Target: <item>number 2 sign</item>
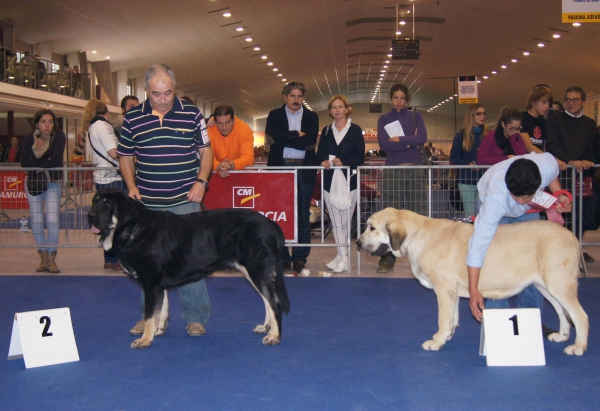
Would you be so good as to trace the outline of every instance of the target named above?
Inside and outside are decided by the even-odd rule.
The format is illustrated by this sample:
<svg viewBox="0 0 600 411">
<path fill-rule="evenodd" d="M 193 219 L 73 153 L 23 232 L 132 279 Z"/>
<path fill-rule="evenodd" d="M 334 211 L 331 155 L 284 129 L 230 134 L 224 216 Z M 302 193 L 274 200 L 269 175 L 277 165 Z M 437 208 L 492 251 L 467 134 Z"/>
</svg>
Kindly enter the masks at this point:
<svg viewBox="0 0 600 411">
<path fill-rule="evenodd" d="M 536 309 L 487 309 L 483 311 L 483 318 L 481 328 L 480 355 L 487 355 L 486 361 L 488 366 L 536 366 L 545 365 L 545 356 L 541 325 L 540 310 Z"/>
<path fill-rule="evenodd" d="M 59 308 L 55 309 L 20 313 L 15 314 L 9 351 L 8 360 L 23 358 L 26 368 L 31 368 L 68 362 L 79 361 L 79 356 L 74 336 L 69 308 Z"/>
</svg>

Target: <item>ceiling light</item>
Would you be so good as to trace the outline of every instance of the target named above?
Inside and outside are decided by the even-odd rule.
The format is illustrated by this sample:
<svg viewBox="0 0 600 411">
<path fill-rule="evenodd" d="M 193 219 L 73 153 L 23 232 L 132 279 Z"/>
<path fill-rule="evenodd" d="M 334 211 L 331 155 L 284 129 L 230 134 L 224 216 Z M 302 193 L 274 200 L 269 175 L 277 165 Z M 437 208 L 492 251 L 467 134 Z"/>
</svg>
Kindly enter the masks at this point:
<svg viewBox="0 0 600 411">
<path fill-rule="evenodd" d="M 402 34 L 401 31 L 396 31 L 395 35 L 396 34 L 397 35 L 401 35 Z"/>
<path fill-rule="evenodd" d="M 505 65 L 501 65 L 502 70 L 503 69 L 506 69 L 508 67 Z"/>
<path fill-rule="evenodd" d="M 252 38 L 251 37 L 247 37 L 245 40 L 248 42 L 251 42 L 252 40 Z"/>
<path fill-rule="evenodd" d="M 400 20 L 399 23 L 401 25 L 405 25 L 406 23 L 406 21 L 404 20 Z"/>
<path fill-rule="evenodd" d="M 483 76 L 484 79 L 488 79 L 489 77 L 486 75 Z"/>
<path fill-rule="evenodd" d="M 388 57 L 392 57 L 392 54 L 390 53 L 386 56 Z"/>
<path fill-rule="evenodd" d="M 381 73 L 385 73 L 386 71 L 387 70 L 383 69 L 382 68 Z"/>
<path fill-rule="evenodd" d="M 286 78 L 282 78 L 282 81 L 285 82 L 288 80 Z"/>
<path fill-rule="evenodd" d="M 97 51 L 95 50 L 92 51 L 93 54 L 97 54 Z"/>
<path fill-rule="evenodd" d="M 384 77 L 385 75 L 385 73 L 383 73 L 379 75 L 381 76 L 379 77 Z"/>
<path fill-rule="evenodd" d="M 450 96 L 449 99 L 452 100 L 455 98 L 452 96 Z"/>
<path fill-rule="evenodd" d="M 528 51 L 524 51 L 523 54 L 525 56 L 529 56 L 530 54 L 530 52 Z"/>
<path fill-rule="evenodd" d="M 237 26 L 236 31 L 240 32 L 244 30 L 244 28 L 242 27 L 238 27 Z"/>
<path fill-rule="evenodd" d="M 106 56 L 106 59 L 110 59 L 110 56 Z"/>
<path fill-rule="evenodd" d="M 515 63 L 519 61 L 517 60 L 519 59 L 513 58 L 512 57 L 511 62 Z"/>
<path fill-rule="evenodd" d="M 229 12 L 224 12 L 223 14 L 223 18 L 224 17 L 228 18 L 231 17 L 231 13 Z"/>
<path fill-rule="evenodd" d="M 273 64 L 272 60 L 271 62 L 270 60 L 267 64 L 268 66 L 272 66 Z"/>
<path fill-rule="evenodd" d="M 481 83 L 481 80 L 477 80 L 477 83 Z"/>
<path fill-rule="evenodd" d="M 542 42 L 541 42 L 536 45 L 539 47 L 543 47 L 546 45 Z"/>
<path fill-rule="evenodd" d="M 278 68 L 273 68 L 272 70 L 275 72 L 279 71 L 278 70 Z"/>
<path fill-rule="evenodd" d="M 447 102 L 450 100 L 448 99 L 444 100 Z"/>
<path fill-rule="evenodd" d="M 388 66 L 386 65 L 382 66 L 385 68 L 388 68 Z"/>
<path fill-rule="evenodd" d="M 575 22 L 571 24 L 576 27 L 582 26 L 581 25 L 581 23 L 579 22 Z"/>
<path fill-rule="evenodd" d="M 385 63 L 388 64 L 391 62 L 388 60 L 386 60 Z"/>
<path fill-rule="evenodd" d="M 282 74 L 280 73 L 276 76 L 282 77 Z"/>
<path fill-rule="evenodd" d="M 261 59 L 267 59 L 267 55 L 263 55 L 262 54 Z"/>
<path fill-rule="evenodd" d="M 554 33 L 556 34 L 553 34 L 553 38 L 556 38 L 557 39 L 561 37 L 562 36 L 558 33 Z"/>
<path fill-rule="evenodd" d="M 497 74 L 497 71 L 494 70 L 490 73 L 494 74 Z"/>
<path fill-rule="evenodd" d="M 259 46 L 255 46 L 253 50 L 256 51 L 260 51 L 260 47 Z"/>
</svg>

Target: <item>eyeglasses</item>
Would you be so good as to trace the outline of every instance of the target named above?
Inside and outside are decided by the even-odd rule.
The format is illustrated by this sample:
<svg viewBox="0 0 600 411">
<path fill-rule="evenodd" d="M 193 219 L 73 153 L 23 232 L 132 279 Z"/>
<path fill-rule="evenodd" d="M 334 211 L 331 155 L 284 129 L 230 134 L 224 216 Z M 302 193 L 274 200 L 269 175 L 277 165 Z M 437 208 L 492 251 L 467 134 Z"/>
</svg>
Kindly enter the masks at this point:
<svg viewBox="0 0 600 411">
<path fill-rule="evenodd" d="M 483 115 L 484 117 L 486 113 L 484 112 L 475 112 L 474 115 L 481 116 Z"/>
<path fill-rule="evenodd" d="M 565 102 L 568 103 L 574 103 L 576 104 L 578 103 L 583 99 L 579 98 L 565 98 Z"/>
<path fill-rule="evenodd" d="M 304 84 L 300 82 L 290 82 L 285 85 L 287 86 L 297 86 L 304 87 Z"/>
<path fill-rule="evenodd" d="M 523 129 L 522 128 L 521 126 L 517 127 L 513 127 L 507 126 L 507 129 L 512 132 L 519 132 Z"/>
</svg>

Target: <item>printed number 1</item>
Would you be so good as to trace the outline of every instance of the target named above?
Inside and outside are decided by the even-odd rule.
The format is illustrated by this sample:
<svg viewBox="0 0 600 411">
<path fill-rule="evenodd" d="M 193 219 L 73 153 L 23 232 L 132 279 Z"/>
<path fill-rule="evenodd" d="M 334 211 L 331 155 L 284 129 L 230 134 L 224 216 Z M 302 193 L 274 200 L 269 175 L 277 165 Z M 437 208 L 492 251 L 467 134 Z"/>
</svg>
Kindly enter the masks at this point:
<svg viewBox="0 0 600 411">
<path fill-rule="evenodd" d="M 513 322 L 513 329 L 514 335 L 519 335 L 518 324 L 517 315 L 513 315 L 513 316 L 509 318 L 510 319 L 508 320 Z"/>
<path fill-rule="evenodd" d="M 50 329 L 51 320 L 48 316 L 44 316 L 40 318 L 40 324 L 44 324 L 45 322 L 45 326 L 42 333 L 42 337 L 54 336 L 53 335 L 53 333 L 47 331 Z"/>
</svg>

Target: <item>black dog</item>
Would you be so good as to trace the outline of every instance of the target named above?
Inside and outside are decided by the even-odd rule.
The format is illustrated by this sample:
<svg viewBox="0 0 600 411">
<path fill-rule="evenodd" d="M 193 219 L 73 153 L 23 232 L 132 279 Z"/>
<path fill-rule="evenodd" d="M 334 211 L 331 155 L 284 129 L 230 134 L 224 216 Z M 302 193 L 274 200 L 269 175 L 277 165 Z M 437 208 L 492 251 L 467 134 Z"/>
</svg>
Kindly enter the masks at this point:
<svg viewBox="0 0 600 411">
<path fill-rule="evenodd" d="M 88 220 L 93 232 L 99 235 L 98 244 L 106 250 L 116 249 L 120 262 L 126 273 L 141 285 L 145 294 L 145 329 L 142 337 L 133 342 L 132 348 L 145 348 L 151 345 L 155 335 L 164 334 L 168 317 L 168 299 L 166 289 L 197 281 L 210 275 L 217 270 L 234 269 L 241 271 L 263 298 L 266 310 L 265 324 L 254 326 L 254 333 L 268 333 L 263 339 L 264 344 L 275 345 L 280 342 L 282 312 L 289 313 L 290 305 L 284 281 L 282 255 L 285 240 L 281 228 L 275 223 L 257 212 L 241 209 L 226 209 L 179 215 L 166 211 L 155 211 L 147 209 L 142 203 L 130 198 L 120 190 L 100 190 L 93 198 Z"/>
</svg>

